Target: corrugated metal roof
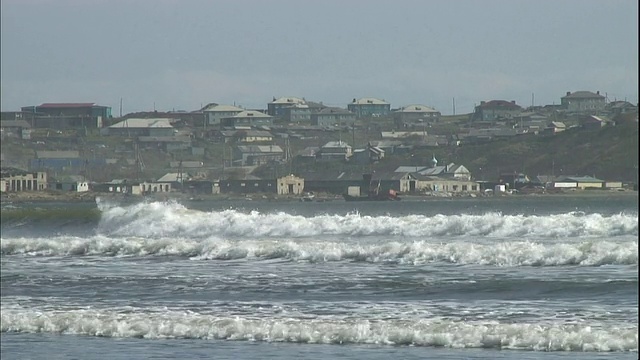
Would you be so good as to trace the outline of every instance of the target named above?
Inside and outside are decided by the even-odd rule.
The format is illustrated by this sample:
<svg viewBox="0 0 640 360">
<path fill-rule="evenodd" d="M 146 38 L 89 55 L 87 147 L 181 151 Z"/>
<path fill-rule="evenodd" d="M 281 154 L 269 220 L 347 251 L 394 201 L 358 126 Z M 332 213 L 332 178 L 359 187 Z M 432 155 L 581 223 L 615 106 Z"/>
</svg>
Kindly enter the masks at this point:
<svg viewBox="0 0 640 360">
<path fill-rule="evenodd" d="M 96 106 L 95 103 L 44 103 L 36 107 L 41 108 L 74 108 L 91 107 Z"/>
<path fill-rule="evenodd" d="M 427 168 L 427 166 L 400 166 L 394 170 L 394 172 L 399 173 L 406 173 L 419 172 Z"/>
<path fill-rule="evenodd" d="M 109 128 L 165 128 L 173 128 L 170 122 L 172 120 L 176 120 L 178 119 L 160 118 L 151 118 L 147 119 L 141 118 L 130 118 L 109 126 Z"/>
<path fill-rule="evenodd" d="M 39 159 L 64 159 L 79 158 L 80 156 L 79 151 L 73 150 L 67 151 L 37 151 L 35 156 Z"/>
<path fill-rule="evenodd" d="M 408 105 L 400 109 L 395 111 L 395 112 L 404 113 L 439 113 L 438 111 L 431 107 L 423 105 L 415 104 L 411 104 L 413 105 Z"/>
<path fill-rule="evenodd" d="M 292 104 L 297 103 L 304 104 L 306 100 L 296 97 L 281 97 L 269 103 L 272 104 Z"/>
<path fill-rule="evenodd" d="M 322 146 L 322 148 L 343 148 L 350 147 L 346 142 L 342 141 L 331 141 Z"/>
<path fill-rule="evenodd" d="M 390 104 L 382 100 L 374 98 L 362 98 L 360 99 L 354 99 L 351 104 L 362 105 L 369 105 L 373 104 L 384 105 Z"/>
<path fill-rule="evenodd" d="M 241 145 L 236 147 L 242 152 L 245 153 L 257 153 L 255 152 L 264 153 L 279 153 L 283 152 L 282 148 L 280 146 L 276 145 Z"/>
<path fill-rule="evenodd" d="M 234 106 L 230 105 L 216 104 L 212 104 L 212 105 L 207 107 L 202 111 L 205 112 L 229 112 L 236 111 L 240 112 L 244 111 L 244 109 Z"/>
<path fill-rule="evenodd" d="M 31 126 L 27 121 L 23 120 L 5 120 L 1 122 L 0 123 L 0 127 L 4 128 L 9 127 L 32 128 L 31 127 Z"/>
<path fill-rule="evenodd" d="M 252 110 L 250 111 L 243 111 L 231 117 L 232 118 L 272 118 L 272 116 L 263 113 L 258 111 L 254 111 Z"/>
</svg>

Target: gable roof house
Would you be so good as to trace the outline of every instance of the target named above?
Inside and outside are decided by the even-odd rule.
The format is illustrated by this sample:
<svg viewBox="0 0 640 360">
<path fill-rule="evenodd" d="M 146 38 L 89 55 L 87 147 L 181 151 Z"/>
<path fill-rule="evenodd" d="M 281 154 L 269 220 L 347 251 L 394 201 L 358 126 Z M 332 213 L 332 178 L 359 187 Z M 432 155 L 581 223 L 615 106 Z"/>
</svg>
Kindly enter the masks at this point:
<svg viewBox="0 0 640 360">
<path fill-rule="evenodd" d="M 575 93 L 567 92 L 565 96 L 561 98 L 561 105 L 568 112 L 579 112 L 594 113 L 605 108 L 606 100 L 604 96 L 600 95 L 599 90 L 595 93 L 588 91 L 576 91 Z"/>
<path fill-rule="evenodd" d="M 343 141 L 332 141 L 328 142 L 320 148 L 319 157 L 320 160 L 346 160 L 352 156 L 352 147 Z"/>
<path fill-rule="evenodd" d="M 267 114 L 273 117 L 280 117 L 280 118 L 284 117 L 284 109 L 292 106 L 297 104 L 301 105 L 305 105 L 306 101 L 302 98 L 294 97 L 282 97 L 277 99 L 274 97 L 272 101 L 267 104 Z"/>
<path fill-rule="evenodd" d="M 30 139 L 31 130 L 31 125 L 25 120 L 5 120 L 0 123 L 0 132 L 3 139 L 6 136 L 12 137 L 16 137 L 24 139 Z"/>
<path fill-rule="evenodd" d="M 269 126 L 273 125 L 273 116 L 268 115 L 263 113 L 259 111 L 251 110 L 245 110 L 235 115 L 230 117 L 226 117 L 221 119 L 221 128 L 233 128 L 239 126 L 248 126 L 255 127 L 264 125 Z"/>
<path fill-rule="evenodd" d="M 310 120 L 312 125 L 323 127 L 334 126 L 352 126 L 355 122 L 356 118 L 355 114 L 345 109 L 334 107 L 326 107 L 318 111 L 311 113 L 311 117 Z"/>
<path fill-rule="evenodd" d="M 415 105 L 408 105 L 393 112 L 394 121 L 398 129 L 418 124 L 422 126 L 424 122 L 437 122 L 442 114 L 433 108 L 425 105 L 413 104 Z"/>
<path fill-rule="evenodd" d="M 487 102 L 481 101 L 480 105 L 475 107 L 475 110 L 472 117 L 473 121 L 493 121 L 501 119 L 511 119 L 518 116 L 522 111 L 523 109 L 513 101 L 497 100 L 492 100 Z"/>
<path fill-rule="evenodd" d="M 160 137 L 173 136 L 175 130 L 171 123 L 175 119 L 163 118 L 129 118 L 109 126 L 106 130 L 106 135 L 129 136 L 153 136 Z"/>
<path fill-rule="evenodd" d="M 205 127 L 211 125 L 215 126 L 219 126 L 222 118 L 232 117 L 244 111 L 242 108 L 230 105 L 225 105 L 213 103 L 202 109 L 204 115 L 205 123 L 204 121 Z"/>
<path fill-rule="evenodd" d="M 352 158 L 348 159 L 352 162 L 360 164 L 367 164 L 379 161 L 385 157 L 385 151 L 379 147 L 373 146 L 369 143 L 365 148 L 357 149 L 353 150 Z"/>
<path fill-rule="evenodd" d="M 605 109 L 611 113 L 611 115 L 617 115 L 631 113 L 638 113 L 638 107 L 626 101 L 614 101 L 605 105 Z"/>
<path fill-rule="evenodd" d="M 567 125 L 562 122 L 554 121 L 552 121 L 548 123 L 547 127 L 543 130 L 545 134 L 553 134 L 561 132 L 566 130 L 566 126 Z"/>
<path fill-rule="evenodd" d="M 385 116 L 391 112 L 390 108 L 390 104 L 383 100 L 378 99 L 374 98 L 366 98 L 356 99 L 354 98 L 351 103 L 347 104 L 347 110 L 355 114 L 356 118 Z"/>
<path fill-rule="evenodd" d="M 602 117 L 597 116 L 593 115 L 590 115 L 585 117 L 581 118 L 581 124 L 584 129 L 595 130 L 595 129 L 599 129 L 607 125 L 609 122 L 608 120 Z"/>
<path fill-rule="evenodd" d="M 283 159 L 285 154 L 282 148 L 277 145 L 242 145 L 234 147 L 233 151 L 233 163 L 242 166 L 254 166 L 267 164 L 274 161 L 279 161 Z"/>
</svg>

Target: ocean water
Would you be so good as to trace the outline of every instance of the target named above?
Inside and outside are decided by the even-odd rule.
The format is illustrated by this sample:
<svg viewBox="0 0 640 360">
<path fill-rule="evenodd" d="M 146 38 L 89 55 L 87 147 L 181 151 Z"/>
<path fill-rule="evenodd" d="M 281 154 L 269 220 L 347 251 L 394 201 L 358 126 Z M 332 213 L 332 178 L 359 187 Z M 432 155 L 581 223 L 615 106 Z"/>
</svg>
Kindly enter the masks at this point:
<svg viewBox="0 0 640 360">
<path fill-rule="evenodd" d="M 179 358 L 252 359 L 390 359 L 637 359 L 638 351 L 638 196 L 608 197 L 523 197 L 387 202 L 225 202 L 59 203 L 2 203 L 0 356 L 4 359 L 164 359 Z"/>
</svg>

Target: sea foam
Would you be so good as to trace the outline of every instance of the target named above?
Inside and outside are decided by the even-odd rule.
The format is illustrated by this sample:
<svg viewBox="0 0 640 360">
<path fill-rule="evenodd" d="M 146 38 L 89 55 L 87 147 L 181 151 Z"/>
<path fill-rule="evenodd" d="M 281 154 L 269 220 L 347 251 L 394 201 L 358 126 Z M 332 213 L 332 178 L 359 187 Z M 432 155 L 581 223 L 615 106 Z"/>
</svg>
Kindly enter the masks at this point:
<svg viewBox="0 0 640 360">
<path fill-rule="evenodd" d="M 409 239 L 380 242 L 292 239 L 231 240 L 218 238 L 201 239 L 147 238 L 113 238 L 102 235 L 97 235 L 88 238 L 63 236 L 42 238 L 13 238 L 0 240 L 1 254 L 6 255 L 53 256 L 173 256 L 188 257 L 194 260 L 229 260 L 238 259 L 257 260 L 276 259 L 315 262 L 348 261 L 375 263 L 421 264 L 435 262 L 500 266 L 548 266 L 571 265 L 593 266 L 606 265 L 638 265 L 638 245 L 634 238 L 628 237 L 626 241 L 610 241 L 594 239 L 571 242 L 549 243 L 530 241 L 513 241 L 499 240 L 479 242 L 467 240 L 444 243 Z"/>
<path fill-rule="evenodd" d="M 268 318 L 224 317 L 187 312 L 168 311 L 160 312 L 126 312 L 102 310 L 39 311 L 3 307 L 1 315 L 1 333 L 14 332 L 71 334 L 92 336 L 154 339 L 175 338 L 198 339 L 212 339 L 279 342 L 335 344 L 376 344 L 402 346 L 432 346 L 458 348 L 488 348 L 545 351 L 638 351 L 638 325 L 624 324 L 617 326 L 598 324 L 533 323 L 465 322 L 421 319 L 393 320 L 378 320 L 323 318 L 310 319 L 290 318 Z"/>
<path fill-rule="evenodd" d="M 629 235 L 638 235 L 638 214 L 618 214 L 605 216 L 597 213 L 585 214 L 578 212 L 549 215 L 504 215 L 499 213 L 448 215 L 369 216 L 353 213 L 341 215 L 320 215 L 309 217 L 284 213 L 262 213 L 255 211 L 248 213 L 232 210 L 206 212 L 188 209 L 177 203 L 154 202 L 137 204 L 125 207 L 102 207 L 102 215 L 98 229 L 99 233 L 112 236 L 207 238 L 212 236 L 227 237 L 290 237 L 311 237 L 323 235 L 365 236 L 442 237 L 460 237 L 473 236 L 511 238 L 609 237 Z"/>
</svg>

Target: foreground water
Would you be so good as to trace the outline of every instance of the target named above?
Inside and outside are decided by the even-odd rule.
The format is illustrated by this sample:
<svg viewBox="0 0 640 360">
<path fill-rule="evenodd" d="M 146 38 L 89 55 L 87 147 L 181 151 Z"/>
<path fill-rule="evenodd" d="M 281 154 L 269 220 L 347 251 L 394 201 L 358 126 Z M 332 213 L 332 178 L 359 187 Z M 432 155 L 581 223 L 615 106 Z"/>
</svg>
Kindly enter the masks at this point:
<svg viewBox="0 0 640 360">
<path fill-rule="evenodd" d="M 2 358 L 77 358 L 323 358 L 472 358 L 497 359 L 574 358 L 638 358 L 638 223 L 637 196 L 604 198 L 523 198 L 438 200 L 382 203 L 202 202 L 187 203 L 155 202 L 135 204 L 2 204 L 1 352 Z"/>
</svg>

